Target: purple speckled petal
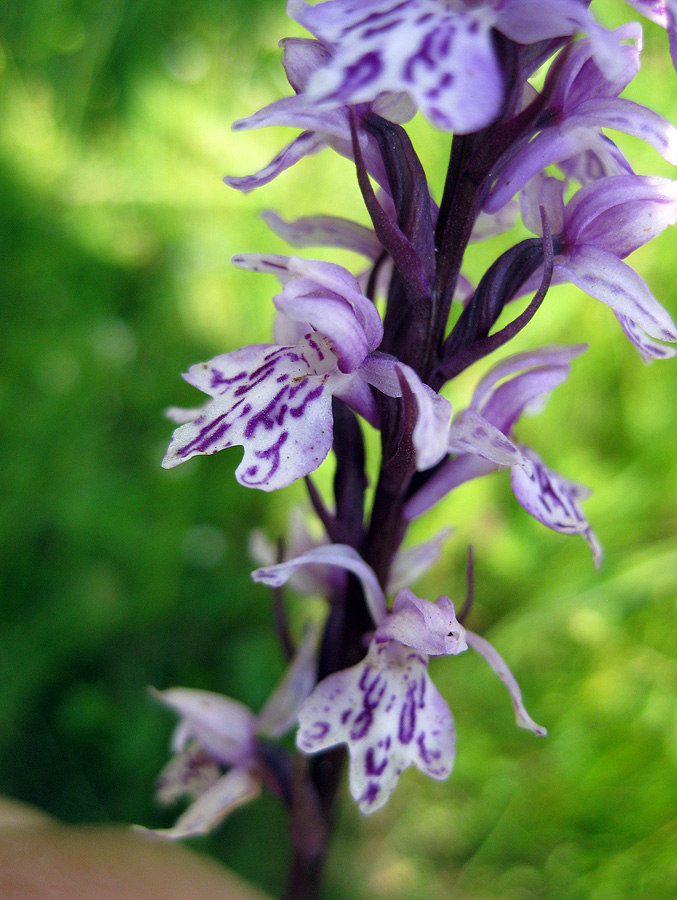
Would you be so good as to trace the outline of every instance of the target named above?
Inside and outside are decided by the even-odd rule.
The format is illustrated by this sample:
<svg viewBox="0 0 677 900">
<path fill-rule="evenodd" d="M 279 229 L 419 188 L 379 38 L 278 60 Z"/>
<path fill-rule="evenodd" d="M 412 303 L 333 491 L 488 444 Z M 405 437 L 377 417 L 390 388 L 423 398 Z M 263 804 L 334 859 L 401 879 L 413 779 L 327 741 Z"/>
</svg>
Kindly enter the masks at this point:
<svg viewBox="0 0 677 900">
<path fill-rule="evenodd" d="M 215 761 L 223 765 L 237 764 L 248 757 L 252 751 L 256 720 L 251 710 L 243 704 L 230 698 L 215 693 L 185 688 L 173 688 L 162 692 L 152 691 L 153 695 L 182 718 L 173 738 L 173 750 L 182 752 L 190 742 L 196 741 L 208 752 Z"/>
<path fill-rule="evenodd" d="M 543 736 L 547 735 L 547 730 L 535 722 L 527 712 L 522 699 L 521 691 L 517 682 L 504 660 L 491 644 L 475 633 L 466 630 L 467 644 L 484 658 L 507 688 L 515 713 L 517 725 L 531 731 L 538 736 Z"/>
<path fill-rule="evenodd" d="M 400 589 L 413 583 L 433 565 L 440 557 L 442 545 L 452 533 L 452 528 L 443 528 L 435 537 L 424 543 L 398 550 L 391 565 L 386 588 L 388 594 L 396 594 Z"/>
<path fill-rule="evenodd" d="M 212 830 L 232 811 L 239 806 L 255 798 L 260 790 L 260 783 L 244 767 L 234 767 L 207 790 L 181 815 L 172 828 L 152 830 L 150 833 L 173 840 L 205 834 Z"/>
<path fill-rule="evenodd" d="M 447 596 L 440 596 L 435 603 L 418 597 L 409 588 L 403 588 L 397 593 L 390 613 L 379 626 L 375 633 L 374 640 L 379 644 L 388 641 L 396 641 L 425 655 L 455 655 L 467 649 L 465 638 L 465 630 L 456 618 L 453 603 Z"/>
<path fill-rule="evenodd" d="M 466 409 L 454 418 L 449 430 L 448 443 L 449 451 L 457 454 L 470 453 L 492 462 L 499 466 L 521 465 L 529 467 L 528 460 L 524 457 L 519 449 L 505 434 L 474 410 Z"/>
<path fill-rule="evenodd" d="M 185 377 L 188 382 L 213 396 L 198 418 L 181 426 L 175 431 L 163 463 L 164 468 L 170 468 L 196 455 L 211 454 L 235 445 L 244 446 L 244 456 L 236 472 L 237 479 L 243 485 L 268 491 L 283 487 L 315 470 L 325 458 L 331 446 L 333 429 L 331 395 L 350 377 L 338 373 L 336 358 L 323 336 L 309 334 L 295 347 L 256 345 L 217 357 L 210 362 L 193 366 Z"/>
<path fill-rule="evenodd" d="M 351 250 L 375 261 L 382 252 L 382 247 L 373 230 L 350 220 L 331 216 L 316 216 L 304 217 L 288 222 L 272 210 L 265 210 L 261 216 L 272 231 L 292 246 L 301 248 L 322 246 L 335 247 Z"/>
<path fill-rule="evenodd" d="M 591 296 L 610 306 L 615 313 L 623 315 L 647 332 L 651 337 L 672 342 L 677 341 L 677 330 L 670 316 L 651 293 L 642 278 L 629 266 L 610 252 L 591 246 L 575 248 L 564 261 L 556 266 L 566 278 Z"/>
<path fill-rule="evenodd" d="M 322 681 L 300 709 L 297 746 L 306 753 L 314 753 L 342 743 L 347 744 L 350 755 L 350 791 L 363 813 L 373 812 L 386 803 L 401 773 L 412 764 L 431 777 L 440 780 L 450 775 L 455 755 L 455 729 L 450 710 L 427 674 L 427 657 L 392 641 L 381 645 L 373 643 L 364 661 L 352 668 L 335 673 Z"/>
<path fill-rule="evenodd" d="M 281 587 L 298 568 L 307 565 L 322 564 L 339 567 L 354 574 L 361 582 L 369 610 L 376 625 L 382 621 L 387 614 L 384 594 L 377 577 L 373 570 L 351 546 L 340 544 L 328 544 L 330 545 L 316 547 L 294 558 L 281 563 L 260 568 L 251 573 L 253 580 L 274 587 Z"/>
<path fill-rule="evenodd" d="M 469 133 L 489 124 L 498 113 L 503 93 L 501 76 L 492 45 L 491 28 L 495 17 L 493 11 L 485 5 L 473 8 L 453 7 L 424 0 L 373 0 L 356 4 L 353 0 L 331 0 L 313 7 L 298 0 L 291 0 L 287 7 L 289 15 L 335 50 L 332 60 L 313 74 L 307 86 L 308 95 L 324 103 L 342 104 L 373 101 L 384 92 L 408 92 L 426 117 L 442 130 Z"/>
<path fill-rule="evenodd" d="M 601 563 L 601 548 L 582 511 L 578 501 L 587 495 L 587 490 L 580 485 L 569 481 L 558 474 L 548 469 L 534 451 L 523 448 L 523 452 L 530 457 L 532 465 L 532 475 L 527 474 L 523 468 L 515 467 L 511 470 L 511 486 L 517 500 L 527 512 L 547 527 L 564 534 L 581 534 L 590 547 L 596 568 Z"/>
</svg>

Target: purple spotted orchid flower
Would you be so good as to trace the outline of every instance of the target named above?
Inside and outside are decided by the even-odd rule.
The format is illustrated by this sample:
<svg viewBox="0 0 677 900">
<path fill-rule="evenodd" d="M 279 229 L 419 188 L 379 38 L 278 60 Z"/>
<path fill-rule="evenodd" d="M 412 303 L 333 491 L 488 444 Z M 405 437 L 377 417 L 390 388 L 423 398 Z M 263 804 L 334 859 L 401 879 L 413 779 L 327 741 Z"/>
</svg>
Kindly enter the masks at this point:
<svg viewBox="0 0 677 900">
<path fill-rule="evenodd" d="M 251 256 L 234 260 L 246 268 L 278 274 L 287 282 L 273 301 L 279 313 L 275 335 L 285 343 L 253 345 L 193 366 L 184 377 L 189 383 L 213 397 L 203 408 L 172 415 L 183 423 L 175 432 L 162 465 L 168 469 L 196 455 L 211 454 L 234 445 L 244 446 L 244 457 L 235 474 L 242 485 L 268 491 L 283 487 L 315 470 L 329 453 L 333 438 L 331 398 L 337 396 L 377 427 L 378 411 L 370 385 L 391 397 L 402 396 L 404 382 L 416 398 L 418 416 L 413 437 L 421 470 L 436 464 L 445 452 L 443 433 L 451 411 L 449 403 L 424 384 L 412 369 L 389 356 L 374 354 L 383 336 L 383 327 L 375 305 L 362 294 L 354 277 L 340 266 L 293 257 Z"/>
<path fill-rule="evenodd" d="M 317 548 L 287 562 L 255 570 L 253 579 L 276 587 L 284 584 L 299 568 L 320 563 L 346 568 L 360 579 L 376 627 L 365 658 L 355 666 L 335 673 L 322 680 L 299 709 L 298 746 L 303 752 L 313 754 L 345 742 L 350 754 L 350 791 L 363 813 L 372 813 L 386 803 L 403 771 L 412 765 L 436 780 L 446 779 L 452 770 L 455 754 L 455 726 L 449 707 L 428 675 L 428 657 L 455 655 L 471 646 L 482 655 L 507 687 L 515 712 L 517 724 L 542 737 L 547 731 L 532 720 L 524 707 L 520 688 L 497 651 L 483 639 L 464 628 L 457 620 L 452 600 L 441 595 L 435 603 L 420 598 L 405 587 L 398 592 L 389 611 L 376 575 L 351 546 L 333 545 L 329 548 Z"/>
<path fill-rule="evenodd" d="M 478 3 L 461 0 L 331 0 L 312 6 L 302 0 L 288 0 L 287 13 L 333 52 L 307 81 L 306 94 L 326 106 L 371 102 L 383 94 L 405 92 L 438 129 L 462 134 L 476 131 L 490 124 L 498 115 L 504 96 L 504 80 L 492 37 L 492 28 L 519 44 L 531 44 L 580 32 L 591 34 L 594 54 L 606 71 L 616 72 L 622 64 L 617 40 L 596 23 L 581 0 L 558 0 L 544 4 L 541 0 L 490 0 Z"/>
<path fill-rule="evenodd" d="M 171 828 L 154 832 L 168 838 L 176 839 L 204 834 L 211 830 L 236 808 L 257 796 L 263 779 L 271 785 L 270 762 L 259 739 L 280 738 L 296 724 L 299 707 L 313 689 L 316 676 L 317 629 L 310 627 L 284 676 L 258 715 L 238 701 L 211 692 L 181 688 L 153 692 L 159 701 L 177 714 L 181 718 L 172 738 L 172 749 L 175 755 L 160 775 L 157 786 L 158 799 L 164 806 L 186 797 L 192 802 Z"/>
<path fill-rule="evenodd" d="M 546 208 L 553 233 L 559 233 L 552 277 L 552 284 L 572 283 L 611 308 L 628 338 L 645 361 L 674 356 L 675 350 L 657 341 L 677 342 L 677 328 L 666 310 L 660 305 L 643 280 L 623 259 L 677 221 L 677 182 L 664 178 L 633 175 L 606 177 L 582 187 L 565 206 L 563 196 L 565 184 L 553 178 L 535 177 L 522 194 L 522 214 L 526 225 L 537 234 L 541 231 L 539 208 Z M 537 276 L 523 287 L 529 291 Z"/>
</svg>

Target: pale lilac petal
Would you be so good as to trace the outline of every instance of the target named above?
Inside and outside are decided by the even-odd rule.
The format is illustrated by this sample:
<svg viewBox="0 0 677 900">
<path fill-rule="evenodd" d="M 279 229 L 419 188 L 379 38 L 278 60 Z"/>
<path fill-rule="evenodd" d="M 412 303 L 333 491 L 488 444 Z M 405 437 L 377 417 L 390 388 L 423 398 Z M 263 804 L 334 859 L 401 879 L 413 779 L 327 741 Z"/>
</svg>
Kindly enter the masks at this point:
<svg viewBox="0 0 677 900">
<path fill-rule="evenodd" d="M 591 246 L 584 246 L 573 249 L 564 262 L 556 264 L 566 278 L 587 293 L 609 306 L 615 313 L 625 316 L 654 338 L 672 342 L 677 341 L 677 330 L 667 311 L 656 300 L 641 277 L 629 266 L 610 252 Z"/>
<path fill-rule="evenodd" d="M 306 596 L 318 595 L 328 597 L 332 596 L 345 585 L 346 573 L 330 566 L 322 565 L 309 565 L 297 569 L 288 582 L 295 592 Z M 292 507 L 287 524 L 285 544 L 285 559 L 290 559 L 302 554 L 315 547 L 328 544 L 326 536 L 316 537 L 311 535 L 306 525 L 307 515 L 298 507 Z M 260 566 L 274 565 L 278 560 L 278 549 L 262 530 L 256 529 L 250 533 L 248 547 L 250 555 Z"/>
<path fill-rule="evenodd" d="M 496 388 L 483 407 L 482 414 L 488 421 L 505 434 L 509 434 L 517 421 L 525 411 L 540 410 L 550 393 L 567 379 L 569 372 L 568 365 L 551 365 L 532 368 L 518 375 Z M 529 470 L 528 460 L 523 460 L 522 465 L 528 473 Z"/>
<path fill-rule="evenodd" d="M 633 174 L 634 171 L 630 163 L 615 144 L 606 136 L 602 134 L 602 141 L 592 149 L 578 151 L 574 156 L 558 162 L 558 166 L 567 178 L 577 181 L 582 185 L 613 175 L 620 175 Z"/>
<path fill-rule="evenodd" d="M 532 475 L 527 474 L 524 469 L 515 466 L 511 471 L 511 486 L 517 500 L 527 512 L 547 527 L 564 534 L 581 534 L 590 547 L 596 568 L 601 563 L 601 549 L 581 509 L 578 501 L 587 495 L 587 489 L 568 480 L 548 469 L 534 451 L 524 449 L 525 455 L 529 455 L 532 465 Z"/>
<path fill-rule="evenodd" d="M 496 27 L 514 41 L 525 44 L 580 32 L 589 35 L 592 54 L 597 64 L 607 77 L 614 78 L 624 71 L 624 57 L 618 34 L 602 29 L 590 14 L 585 3 L 575 0 L 548 0 L 547 4 L 539 0 L 507 0 L 501 6 L 497 18 Z M 626 26 L 624 36 L 630 37 L 638 34 L 639 25 L 632 31 Z"/>
<path fill-rule="evenodd" d="M 316 153 L 324 148 L 325 143 L 321 136 L 314 132 L 305 131 L 284 148 L 264 167 L 251 175 L 239 176 L 226 176 L 223 180 L 225 184 L 241 192 L 246 193 L 269 183 L 306 156 Z"/>
<path fill-rule="evenodd" d="M 303 339 L 296 347 L 277 347 L 273 345 L 257 345 L 217 357 L 209 363 L 193 366 L 186 377 L 187 381 L 215 397 L 198 418 L 181 426 L 175 431 L 163 463 L 164 468 L 170 468 L 196 455 L 211 454 L 235 445 L 244 446 L 243 458 L 235 473 L 240 484 L 268 491 L 283 487 L 315 470 L 327 455 L 332 443 L 333 424 L 330 395 L 349 377 L 337 373 L 335 357 L 322 336 L 316 334 Z"/>
<path fill-rule="evenodd" d="M 504 660 L 491 644 L 478 635 L 470 631 L 466 631 L 467 644 L 484 658 L 507 688 L 515 713 L 517 725 L 531 731 L 538 736 L 544 736 L 548 733 L 545 728 L 539 725 L 529 716 L 524 705 L 520 688 Z"/>
<path fill-rule="evenodd" d="M 651 146 L 670 163 L 677 164 L 677 129 L 669 122 L 653 110 L 628 100 L 620 98 L 605 98 L 603 99 L 588 99 L 577 106 L 575 113 L 568 117 L 565 124 L 567 129 L 583 126 L 591 128 L 608 128 L 638 137 Z"/>
<path fill-rule="evenodd" d="M 172 840 L 205 834 L 214 829 L 234 809 L 255 798 L 260 790 L 260 784 L 245 768 L 235 767 L 198 798 L 179 818 L 173 827 L 168 829 L 154 829 L 151 833 Z"/>
<path fill-rule="evenodd" d="M 152 691 L 153 695 L 181 717 L 181 724 L 173 743 L 174 751 L 182 752 L 189 742 L 196 741 L 207 750 L 214 760 L 223 765 L 233 765 L 248 757 L 251 752 L 254 738 L 256 720 L 252 712 L 244 704 L 219 694 L 186 688 L 174 688 L 164 691 Z"/>
<path fill-rule="evenodd" d="M 399 775 L 412 764 L 431 777 L 440 780 L 450 775 L 455 755 L 455 732 L 453 720 L 447 704 L 434 686 L 427 673 L 427 658 L 394 642 L 378 645 L 373 643 L 364 662 L 352 668 L 334 674 L 322 681 L 300 709 L 297 746 L 306 753 L 314 753 L 342 743 L 347 744 L 350 755 L 350 791 L 363 813 L 370 813 L 385 805 L 395 786 Z"/>
<path fill-rule="evenodd" d="M 296 723 L 299 709 L 304 700 L 309 696 L 316 683 L 319 630 L 316 623 L 310 622 L 307 627 L 302 641 L 293 660 L 290 664 L 281 681 L 274 691 L 257 717 L 257 733 L 272 738 L 281 737 Z"/>
<path fill-rule="evenodd" d="M 564 204 L 563 197 L 566 186 L 565 182 L 551 176 L 545 177 L 539 173 L 530 179 L 521 192 L 519 200 L 524 224 L 533 233 L 539 236 L 543 235 L 543 224 L 541 214 L 541 207 L 544 211 L 552 234 L 558 234 L 563 231 L 564 223 Z"/>
<path fill-rule="evenodd" d="M 214 785 L 222 777 L 222 770 L 201 744 L 193 740 L 183 751 L 174 756 L 161 772 L 156 785 L 156 797 L 161 805 L 169 805 L 184 797 L 195 800 Z"/>
<path fill-rule="evenodd" d="M 443 528 L 435 537 L 421 544 L 398 550 L 390 567 L 386 589 L 388 594 L 396 594 L 400 589 L 413 583 L 431 567 L 436 563 L 440 556 L 442 545 L 452 533 L 452 528 Z"/>
<path fill-rule="evenodd" d="M 335 355 L 335 363 L 342 373 L 351 373 L 361 364 L 371 349 L 353 308 L 345 298 L 331 293 L 311 279 L 298 277 L 291 280 L 285 287 L 282 293 L 273 298 L 274 306 L 286 316 L 302 323 L 308 323 L 312 330 L 325 336 L 331 343 L 331 350 Z"/>
<path fill-rule="evenodd" d="M 571 157 L 587 151 L 606 152 L 606 137 L 588 128 L 579 128 L 564 131 L 554 128 L 547 128 L 537 135 L 505 166 L 485 202 L 483 208 L 487 213 L 495 213 L 502 209 L 518 191 L 522 190 L 527 183 L 549 165 L 565 161 Z M 540 216 L 532 216 L 533 220 L 540 223 Z M 530 225 L 530 231 L 535 229 Z M 556 234 L 556 225 L 553 229 Z"/>
<path fill-rule="evenodd" d="M 289 269 L 292 274 L 304 277 L 315 282 L 320 289 L 324 288 L 335 293 L 349 303 L 364 334 L 369 350 L 374 350 L 380 344 L 383 334 L 383 326 L 378 312 L 373 302 L 363 295 L 358 282 L 348 270 L 339 265 L 312 260 L 307 260 L 300 257 L 290 257 L 289 262 Z M 333 332 L 329 330 L 321 332 L 331 338 Z M 286 291 L 291 297 L 293 290 L 290 286 Z"/>
<path fill-rule="evenodd" d="M 316 216 L 304 217 L 288 222 L 272 210 L 267 210 L 260 214 L 271 230 L 292 246 L 301 248 L 323 246 L 344 248 L 359 253 L 374 261 L 380 256 L 383 250 L 373 230 L 350 220 L 331 216 Z"/>
<path fill-rule="evenodd" d="M 449 430 L 448 441 L 448 451 L 458 454 L 467 453 L 475 454 L 500 466 L 520 465 L 529 467 L 528 461 L 522 454 L 518 447 L 502 432 L 481 415 L 472 409 L 466 409 L 454 418 Z"/>
<path fill-rule="evenodd" d="M 279 254 L 265 254 L 247 253 L 245 254 L 236 254 L 231 259 L 231 263 L 236 267 L 248 271 L 275 275 L 285 285 L 292 276 L 289 270 L 289 263 L 290 257 Z"/>
<path fill-rule="evenodd" d="M 288 81 L 296 93 L 303 93 L 311 76 L 316 69 L 326 64 L 332 58 L 329 50 L 320 42 L 312 39 L 300 38 L 288 38 L 280 40 L 280 46 L 283 50 L 283 65 Z"/>
<path fill-rule="evenodd" d="M 656 236 L 669 226 L 677 223 L 677 182 L 670 179 L 654 176 L 625 175 L 606 178 L 600 181 L 582 187 L 567 204 L 564 219 L 564 233 L 571 245 L 591 244 L 598 248 L 608 251 L 619 257 L 624 257 Z"/>
<path fill-rule="evenodd" d="M 402 588 L 393 602 L 392 610 L 379 626 L 374 635 L 374 642 L 396 641 L 426 655 L 455 655 L 467 649 L 465 641 L 465 628 L 457 621 L 452 601 L 447 596 L 440 596 L 435 603 L 417 597 L 409 588 Z"/>
<path fill-rule="evenodd" d="M 470 243 L 486 240 L 504 233 L 514 227 L 519 215 L 519 205 L 516 201 L 505 203 L 497 213 L 491 214 L 481 210 L 475 221 L 470 238 Z"/>
<path fill-rule="evenodd" d="M 380 623 L 387 614 L 384 593 L 373 570 L 351 546 L 340 544 L 331 544 L 326 546 L 317 547 L 290 560 L 274 565 L 260 568 L 251 573 L 253 580 L 274 587 L 281 587 L 299 567 L 310 564 L 322 564 L 336 566 L 354 574 L 361 582 L 369 610 L 376 625 Z"/>
<path fill-rule="evenodd" d="M 528 369 L 548 366 L 563 367 L 587 349 L 587 344 L 569 346 L 559 346 L 555 345 L 510 356 L 494 366 L 478 384 L 472 395 L 471 408 L 476 409 L 483 408 L 497 384 L 501 381 Z"/>
</svg>

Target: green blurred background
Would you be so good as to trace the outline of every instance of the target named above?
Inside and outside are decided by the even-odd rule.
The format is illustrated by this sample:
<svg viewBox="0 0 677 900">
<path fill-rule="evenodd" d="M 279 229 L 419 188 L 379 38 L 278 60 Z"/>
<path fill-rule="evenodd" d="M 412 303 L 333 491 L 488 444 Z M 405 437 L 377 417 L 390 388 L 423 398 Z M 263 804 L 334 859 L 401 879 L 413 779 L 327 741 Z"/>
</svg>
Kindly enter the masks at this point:
<svg viewBox="0 0 677 900">
<path fill-rule="evenodd" d="M 0 621 L 0 791 L 39 805 L 67 822 L 136 822 L 158 828 L 174 819 L 153 802 L 153 781 L 167 758 L 172 718 L 149 700 L 145 686 L 186 685 L 230 694 L 259 709 L 283 667 L 269 624 L 270 596 L 249 580 L 248 532 L 262 525 L 274 538 L 301 491 L 294 487 L 271 497 L 235 485 L 236 450 L 165 472 L 159 464 L 173 427 L 161 415 L 167 405 L 194 405 L 198 397 L 178 377 L 191 363 L 269 337 L 273 280 L 230 268 L 234 251 L 286 251 L 256 215 L 271 206 L 289 217 L 321 211 L 364 218 L 350 166 L 325 154 L 309 159 L 268 187 L 246 198 L 220 184 L 224 174 L 245 174 L 266 163 L 289 136 L 277 130 L 231 135 L 230 123 L 287 92 L 276 41 L 290 32 L 281 0 L 5 0 L 0 7 L 0 225 L 3 354 L 0 375 L 2 582 Z M 594 572 L 584 541 L 547 532 L 517 507 L 504 474 L 466 487 L 413 531 L 421 539 L 449 522 L 457 526 L 440 563 L 419 585 L 422 596 L 462 595 L 465 547 L 475 543 L 477 601 L 469 625 L 492 639 L 520 680 L 530 712 L 551 731 L 543 741 L 515 728 L 504 690 L 480 660 L 469 655 L 432 663 L 435 679 L 455 712 L 459 735 L 456 773 L 441 785 L 407 771 L 386 810 L 366 820 L 345 803 L 330 861 L 326 898 L 517 900 L 572 898 L 674 900 L 677 882 L 677 676 L 676 413 L 675 362 L 643 366 L 605 307 L 561 289 L 552 293 L 515 350 L 544 343 L 589 341 L 591 346 L 543 414 L 523 424 L 520 435 L 560 471 L 595 488 L 585 508 L 607 552 L 602 570 Z M 195 843 L 275 895 L 283 880 L 287 849 L 284 813 L 275 799 L 266 797 L 234 814 L 215 835 Z M 666 61 L 664 32 L 647 28 L 645 70 L 628 93 L 677 120 L 677 79 Z M 636 255 L 636 265 L 675 316 L 676 237 L 666 234 Z M 447 144 L 417 120 L 410 127 L 439 197 Z M 672 173 L 656 155 L 630 140 L 620 142 L 642 172 Z M 470 262 L 477 275 L 510 240 L 502 238 Z M 592 4 L 606 24 L 621 22 L 625 4 Z M 449 398 L 461 407 L 478 376 L 461 378 Z"/>
</svg>

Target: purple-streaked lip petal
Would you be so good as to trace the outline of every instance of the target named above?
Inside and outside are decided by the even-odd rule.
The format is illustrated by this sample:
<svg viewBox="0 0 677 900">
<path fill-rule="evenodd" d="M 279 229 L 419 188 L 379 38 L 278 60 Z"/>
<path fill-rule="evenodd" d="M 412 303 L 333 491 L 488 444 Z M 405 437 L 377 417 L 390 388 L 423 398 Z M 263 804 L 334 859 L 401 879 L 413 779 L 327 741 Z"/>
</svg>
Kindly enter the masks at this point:
<svg viewBox="0 0 677 900">
<path fill-rule="evenodd" d="M 370 813 L 386 804 L 402 771 L 412 765 L 434 779 L 444 779 L 451 773 L 455 752 L 455 728 L 449 708 L 428 676 L 427 657 L 394 641 L 381 644 L 372 643 L 364 661 L 354 667 L 332 674 L 319 684 L 300 710 L 297 745 L 304 753 L 315 753 L 340 744 L 347 744 L 350 755 L 349 781 L 351 793 L 363 813 Z"/>
</svg>

